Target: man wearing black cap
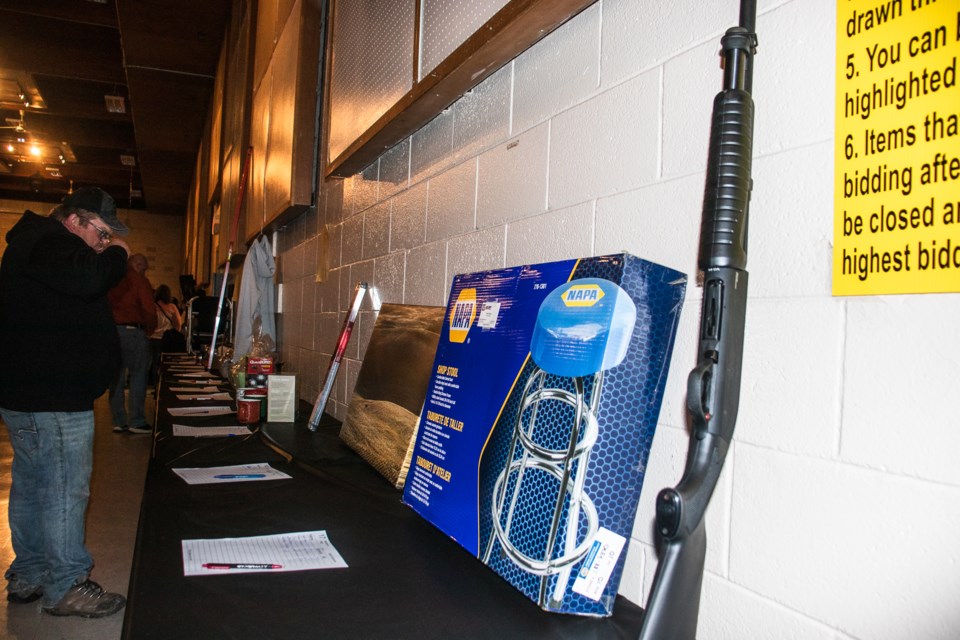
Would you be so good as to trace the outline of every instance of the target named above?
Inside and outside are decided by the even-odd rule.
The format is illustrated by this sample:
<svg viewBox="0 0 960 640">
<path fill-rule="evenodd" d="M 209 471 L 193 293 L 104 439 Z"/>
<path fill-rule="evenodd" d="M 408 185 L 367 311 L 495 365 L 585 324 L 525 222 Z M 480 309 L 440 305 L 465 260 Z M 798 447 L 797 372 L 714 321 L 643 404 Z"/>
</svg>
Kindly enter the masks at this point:
<svg viewBox="0 0 960 640">
<path fill-rule="evenodd" d="M 15 558 L 6 572 L 8 602 L 27 603 L 43 597 L 42 610 L 50 615 L 100 617 L 116 613 L 126 604 L 123 595 L 106 592 L 88 577 L 94 563 L 83 541 L 93 453 L 94 401 L 103 394 L 118 369 L 120 360 L 118 340 L 106 295 L 125 275 L 129 247 L 115 236 L 125 235 L 129 229 L 117 218 L 114 200 L 99 188 L 82 188 L 69 195 L 45 218 L 28 210 L 6 236 L 8 245 L 0 265 L 0 403 L 0 412 L 9 432 L 14 454 L 8 515 Z"/>
</svg>

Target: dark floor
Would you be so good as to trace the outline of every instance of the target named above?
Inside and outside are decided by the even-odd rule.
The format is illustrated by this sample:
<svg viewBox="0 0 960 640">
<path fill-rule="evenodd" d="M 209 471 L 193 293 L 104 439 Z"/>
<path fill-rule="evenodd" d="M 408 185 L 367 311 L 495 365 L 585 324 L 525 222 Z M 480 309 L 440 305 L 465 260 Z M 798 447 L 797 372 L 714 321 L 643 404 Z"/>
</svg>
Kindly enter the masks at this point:
<svg viewBox="0 0 960 640">
<path fill-rule="evenodd" d="M 94 468 L 87 522 L 87 545 L 96 563 L 91 577 L 109 591 L 126 594 L 127 590 L 144 481 L 151 440 L 149 435 L 113 434 L 108 402 L 105 395 L 95 403 L 96 426 Z M 124 612 L 102 619 L 62 618 L 43 614 L 40 610 L 40 602 L 24 605 L 9 604 L 4 599 L 0 600 L 0 638 L 14 640 L 107 640 L 120 639 Z M 0 572 L 5 571 L 13 557 L 6 514 L 9 493 L 12 452 L 6 427 L 0 429 Z M 147 415 L 152 420 L 154 404 L 148 392 Z M 0 588 L 6 586 L 0 579 Z"/>
</svg>

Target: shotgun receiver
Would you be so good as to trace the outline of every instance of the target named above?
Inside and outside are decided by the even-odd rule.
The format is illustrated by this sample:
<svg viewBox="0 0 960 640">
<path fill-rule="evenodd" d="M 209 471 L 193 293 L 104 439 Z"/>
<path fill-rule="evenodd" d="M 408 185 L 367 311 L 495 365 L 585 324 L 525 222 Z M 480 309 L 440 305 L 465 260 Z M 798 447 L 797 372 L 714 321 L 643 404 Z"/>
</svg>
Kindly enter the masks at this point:
<svg viewBox="0 0 960 640">
<path fill-rule="evenodd" d="M 724 87 L 714 100 L 698 263 L 704 279 L 697 365 L 688 376 L 687 403 L 692 429 L 685 471 L 676 487 L 661 490 L 656 499 L 656 530 L 661 543 L 659 563 L 646 609 L 640 640 L 692 640 L 696 633 L 706 549 L 704 514 L 714 490 L 734 432 L 738 411 L 748 275 L 746 271 L 748 207 L 752 185 L 751 170 L 753 128 L 752 61 L 756 45 L 754 0 L 741 2 L 740 26 L 729 29 L 721 40 L 724 69 Z"/>
</svg>

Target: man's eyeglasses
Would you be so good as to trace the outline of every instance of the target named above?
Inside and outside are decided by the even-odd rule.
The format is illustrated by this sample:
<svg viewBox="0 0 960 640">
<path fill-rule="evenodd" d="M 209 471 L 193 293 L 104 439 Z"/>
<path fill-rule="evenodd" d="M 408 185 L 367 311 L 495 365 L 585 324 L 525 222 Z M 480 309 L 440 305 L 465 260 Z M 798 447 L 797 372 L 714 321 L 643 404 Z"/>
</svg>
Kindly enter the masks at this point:
<svg viewBox="0 0 960 640">
<path fill-rule="evenodd" d="M 98 235 L 101 241 L 105 243 L 109 243 L 112 239 L 112 234 L 106 230 L 93 223 L 94 222 L 87 220 L 88 224 L 94 228 Z"/>
</svg>

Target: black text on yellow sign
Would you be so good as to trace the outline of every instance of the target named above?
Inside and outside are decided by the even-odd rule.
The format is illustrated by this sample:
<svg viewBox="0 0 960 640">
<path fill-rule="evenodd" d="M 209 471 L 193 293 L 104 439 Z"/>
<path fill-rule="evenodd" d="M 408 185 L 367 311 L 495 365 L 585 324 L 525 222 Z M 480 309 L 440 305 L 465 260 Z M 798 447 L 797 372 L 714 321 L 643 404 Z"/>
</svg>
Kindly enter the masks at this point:
<svg viewBox="0 0 960 640">
<path fill-rule="evenodd" d="M 838 0 L 835 137 L 833 295 L 852 295 L 949 292 L 960 292 L 960 90 L 956 74 L 960 55 L 960 0 Z"/>
</svg>

